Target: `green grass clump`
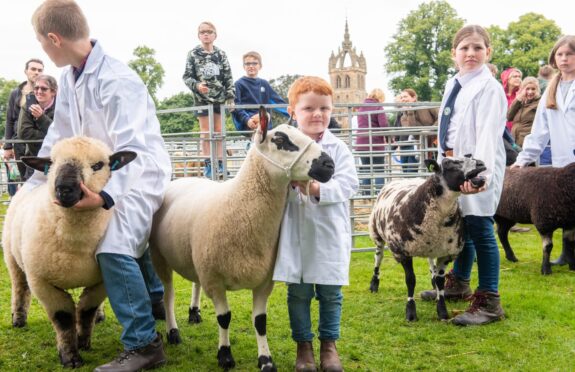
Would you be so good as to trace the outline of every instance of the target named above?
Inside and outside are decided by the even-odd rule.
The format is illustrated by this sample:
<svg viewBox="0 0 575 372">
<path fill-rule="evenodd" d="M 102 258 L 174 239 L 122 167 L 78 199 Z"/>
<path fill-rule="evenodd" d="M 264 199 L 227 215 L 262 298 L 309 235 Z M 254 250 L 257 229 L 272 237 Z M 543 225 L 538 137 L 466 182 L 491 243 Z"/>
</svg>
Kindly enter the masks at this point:
<svg viewBox="0 0 575 372">
<path fill-rule="evenodd" d="M 373 253 L 354 253 L 352 257 L 350 286 L 344 287 L 344 298 L 341 337 L 338 346 L 346 371 L 438 370 L 461 371 L 572 371 L 575 365 L 575 272 L 565 267 L 554 267 L 553 276 L 540 275 L 541 240 L 533 228 L 531 233 L 511 234 L 510 240 L 521 262 L 511 263 L 502 258 L 500 292 L 507 319 L 486 326 L 461 328 L 437 320 L 435 304 L 417 300 L 418 322 L 407 323 L 404 318 L 406 295 L 403 271 L 387 251 L 382 265 L 380 292 L 375 294 L 368 292 L 373 265 Z M 24 329 L 12 329 L 10 311 L 10 282 L 5 265 L 0 265 L 0 371 L 61 370 L 55 344 L 55 335 L 43 308 L 33 299 L 28 324 Z M 177 295 L 176 313 L 184 343 L 177 346 L 166 345 L 168 361 L 165 371 L 218 371 L 216 355 L 218 340 L 218 327 L 210 299 L 202 298 L 203 324 L 187 325 L 187 310 L 192 285 L 177 276 L 175 283 Z M 238 371 L 255 371 L 257 367 L 257 349 L 254 330 L 251 324 L 251 293 L 247 291 L 229 292 L 229 302 L 232 310 L 231 341 Z M 286 302 L 286 285 L 277 284 L 270 298 L 268 309 L 268 339 L 273 358 L 280 372 L 294 369 L 295 345 L 290 336 Z M 122 348 L 119 339 L 121 329 L 106 301 L 107 321 L 96 326 L 92 341 L 92 350 L 80 352 L 86 364 L 78 371 L 91 371 L 95 367 L 114 358 Z M 415 268 L 418 281 L 416 292 L 429 288 L 430 282 L 426 259 L 415 259 Z M 467 304 L 463 302 L 448 302 L 449 312 L 465 310 Z M 561 250 L 560 234 L 556 234 L 554 257 Z M 317 303 L 313 303 L 312 315 L 317 328 Z M 165 322 L 158 322 L 157 330 L 165 334 Z M 473 271 L 472 286 L 476 286 L 477 272 Z M 359 245 L 372 246 L 367 238 Z M 316 359 L 319 354 L 316 340 Z"/>
</svg>

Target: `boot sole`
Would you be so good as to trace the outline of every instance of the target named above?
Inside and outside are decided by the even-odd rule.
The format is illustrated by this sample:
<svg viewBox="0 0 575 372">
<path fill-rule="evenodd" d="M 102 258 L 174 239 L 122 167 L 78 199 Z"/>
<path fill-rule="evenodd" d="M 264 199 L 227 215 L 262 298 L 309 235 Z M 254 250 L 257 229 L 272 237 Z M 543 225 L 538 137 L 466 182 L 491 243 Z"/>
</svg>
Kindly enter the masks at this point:
<svg viewBox="0 0 575 372">
<path fill-rule="evenodd" d="M 150 370 L 158 368 L 163 366 L 168 362 L 165 359 L 164 360 L 157 362 L 150 366 L 145 368 L 143 368 L 139 371 L 147 370 Z"/>
</svg>

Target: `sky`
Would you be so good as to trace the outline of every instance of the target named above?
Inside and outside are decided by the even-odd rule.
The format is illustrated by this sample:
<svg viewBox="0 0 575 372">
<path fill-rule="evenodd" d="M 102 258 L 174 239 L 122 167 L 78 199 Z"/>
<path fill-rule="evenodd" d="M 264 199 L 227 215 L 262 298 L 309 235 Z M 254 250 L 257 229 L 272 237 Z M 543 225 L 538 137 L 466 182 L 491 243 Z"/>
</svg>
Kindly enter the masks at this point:
<svg viewBox="0 0 575 372">
<path fill-rule="evenodd" d="M 124 0 L 77 0 L 87 17 L 92 37 L 98 40 L 107 53 L 124 62 L 134 59 L 133 50 L 142 44 L 155 49 L 157 61 L 165 68 L 164 84 L 157 94 L 160 99 L 188 90 L 182 80 L 187 53 L 198 44 L 197 29 L 200 22 L 208 20 L 215 24 L 218 34 L 215 44 L 226 52 L 232 68 L 234 80 L 243 76 L 242 55 L 251 49 L 261 53 L 263 61 L 260 77 L 268 80 L 287 74 L 314 75 L 328 79 L 328 60 L 332 52 L 336 53 L 343 40 L 345 23 L 347 18 L 352 43 L 367 59 L 366 91 L 381 87 L 386 93 L 386 101 L 393 101 L 384 69 L 385 60 L 384 49 L 397 31 L 399 22 L 425 1 L 419 0 L 292 0 L 283 2 L 266 0 L 241 1 L 237 0 L 164 0 L 160 1 Z M 0 1 L 0 34 L 4 37 L 0 50 L 0 77 L 21 81 L 25 80 L 24 65 L 29 58 L 37 57 L 45 61 L 45 73 L 58 77 L 61 71 L 50 61 L 36 40 L 29 18 L 42 0 Z M 572 16 L 575 6 L 564 0 L 525 0 L 519 1 L 497 0 L 448 0 L 451 5 L 465 22 L 485 26 L 498 25 L 505 28 L 525 13 L 535 12 L 555 21 L 565 34 L 575 34 L 575 24 Z"/>
</svg>

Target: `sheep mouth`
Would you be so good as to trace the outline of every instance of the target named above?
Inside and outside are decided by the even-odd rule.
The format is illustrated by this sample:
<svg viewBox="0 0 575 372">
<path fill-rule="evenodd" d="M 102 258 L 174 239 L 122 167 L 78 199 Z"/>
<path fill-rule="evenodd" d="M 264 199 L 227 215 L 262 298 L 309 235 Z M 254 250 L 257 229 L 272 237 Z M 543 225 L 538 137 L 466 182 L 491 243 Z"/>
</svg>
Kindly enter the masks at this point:
<svg viewBox="0 0 575 372">
<path fill-rule="evenodd" d="M 74 206 L 77 202 L 81 200 L 83 196 L 83 193 L 78 185 L 75 187 L 60 185 L 56 187 L 56 198 L 61 206 L 65 208 L 69 208 Z"/>
<path fill-rule="evenodd" d="M 485 185 L 485 177 L 483 176 L 478 176 L 478 174 L 486 170 L 487 169 L 485 166 L 479 165 L 475 169 L 467 173 L 465 179 L 471 182 L 471 183 L 475 188 L 479 188 Z"/>
<path fill-rule="evenodd" d="M 329 181 L 333 175 L 335 171 L 335 164 L 332 158 L 326 153 L 322 152 L 319 158 L 317 158 L 312 161 L 312 165 L 310 171 L 308 172 L 308 176 L 322 183 Z"/>
</svg>

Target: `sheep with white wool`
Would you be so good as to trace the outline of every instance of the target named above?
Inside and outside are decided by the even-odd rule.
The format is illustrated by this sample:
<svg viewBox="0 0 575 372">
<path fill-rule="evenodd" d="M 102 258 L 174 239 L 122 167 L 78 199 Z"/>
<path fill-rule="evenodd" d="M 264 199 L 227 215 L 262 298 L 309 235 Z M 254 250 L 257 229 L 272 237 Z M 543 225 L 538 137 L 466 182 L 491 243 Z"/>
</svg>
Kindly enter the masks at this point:
<svg viewBox="0 0 575 372">
<path fill-rule="evenodd" d="M 126 151 L 113 154 L 105 144 L 97 140 L 84 137 L 74 137 L 57 142 L 52 149 L 50 158 L 22 157 L 23 162 L 30 167 L 48 173 L 48 182 L 30 190 L 24 188 L 16 194 L 7 211 L 2 238 L 5 259 L 12 281 L 12 323 L 14 327 L 22 327 L 26 324 L 30 301 L 30 291 L 37 297 L 45 309 L 57 334 L 57 346 L 61 363 L 66 367 L 78 367 L 83 364 L 78 349 L 89 349 L 91 345 L 91 336 L 96 312 L 106 295 L 95 254 L 98 244 L 103 236 L 113 211 L 100 208 L 89 210 L 77 210 L 72 207 L 82 198 L 81 181 L 88 188 L 98 194 L 110 179 L 112 169 L 119 169 L 136 157 L 135 153 Z M 76 306 L 66 289 L 85 287 Z"/>
<path fill-rule="evenodd" d="M 542 238 L 543 255 L 541 269 L 542 275 L 548 275 L 552 273 L 550 257 L 553 246 L 553 232 L 559 228 L 563 228 L 563 250 L 570 270 L 575 270 L 575 212 L 575 196 L 573 192 L 575 185 L 575 162 L 563 167 L 543 167 L 539 168 L 531 167 L 519 169 L 506 169 L 501 198 L 494 218 L 497 223 L 497 233 L 506 255 L 507 259 L 514 262 L 518 261 L 511 247 L 508 237 L 509 230 L 516 223 L 533 223 Z"/>
<path fill-rule="evenodd" d="M 383 256 L 383 247 L 386 242 L 397 261 L 403 265 L 408 293 L 408 300 L 406 306 L 406 320 L 411 321 L 417 320 L 416 307 L 414 299 L 414 291 L 416 279 L 413 269 L 412 257 L 424 257 L 428 258 L 433 285 L 437 292 L 437 312 L 440 319 L 448 319 L 444 295 L 445 271 L 447 264 L 459 254 L 463 247 L 463 221 L 457 200 L 460 194 L 460 186 L 469 179 L 477 188 L 486 182 L 478 174 L 486 169 L 482 161 L 466 157 L 462 159 L 444 158 L 441 166 L 434 160 L 425 160 L 426 165 L 432 176 L 426 179 L 410 179 L 394 181 L 385 185 L 380 192 L 370 215 L 369 226 L 370 236 L 376 245 L 375 266 L 369 290 L 377 293 L 379 286 L 379 270 Z"/>
<path fill-rule="evenodd" d="M 266 120 L 262 117 L 251 148 L 235 178 L 220 183 L 205 179 L 189 178 L 173 181 L 166 192 L 163 205 L 155 215 L 150 241 L 154 265 L 165 286 L 166 323 L 169 343 L 181 343 L 174 313 L 174 291 L 172 277 L 172 270 L 194 282 L 194 298 L 199 300 L 198 283 L 214 303 L 219 326 L 218 365 L 226 370 L 235 366 L 230 346 L 229 329 L 231 314 L 226 297 L 227 290 L 251 289 L 253 294 L 252 320 L 256 333 L 258 348 L 258 366 L 263 371 L 275 371 L 266 336 L 266 314 L 267 300 L 273 288 L 272 276 L 277 253 L 278 237 L 290 181 L 304 181 L 314 179 L 321 182 L 329 181 L 334 172 L 334 161 L 321 150 L 321 146 L 294 127 L 287 125 L 280 125 L 268 133 Z"/>
</svg>

